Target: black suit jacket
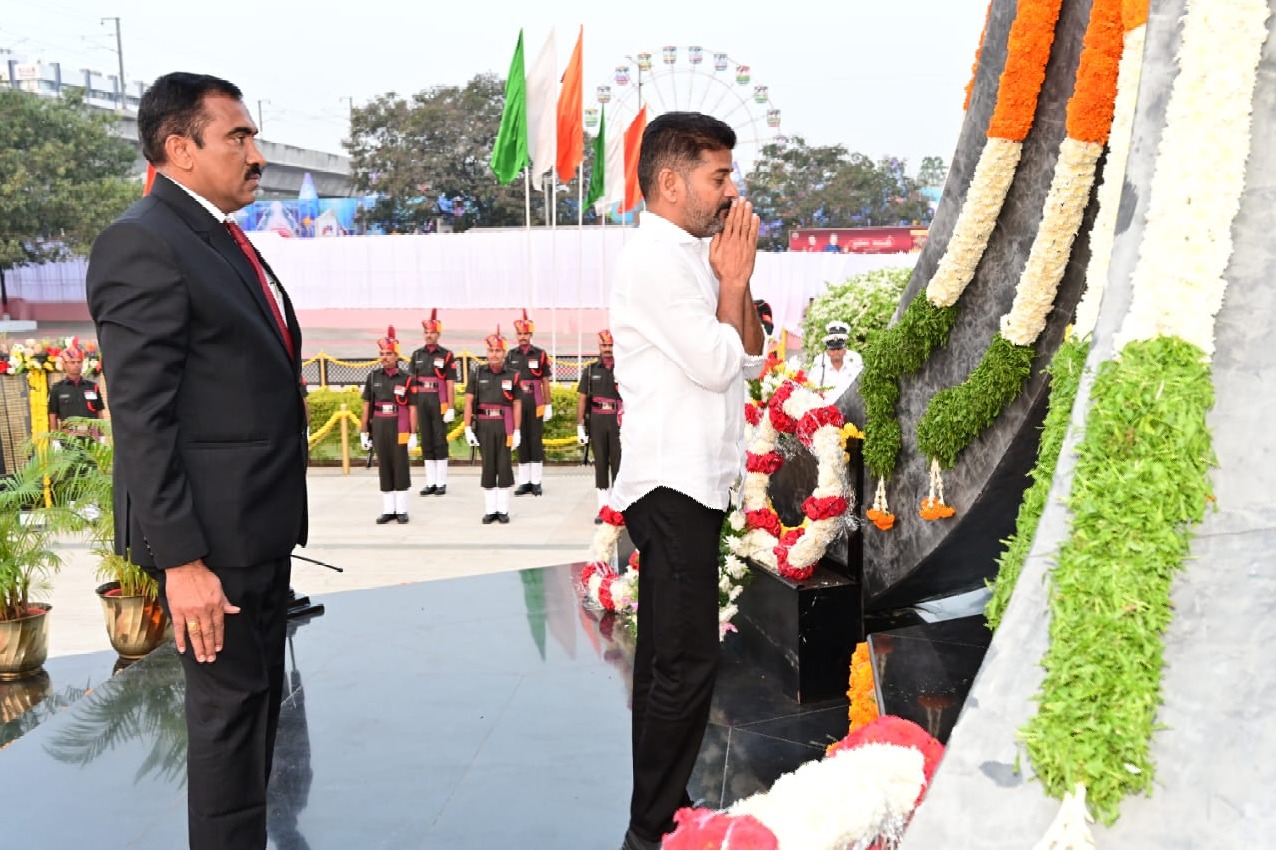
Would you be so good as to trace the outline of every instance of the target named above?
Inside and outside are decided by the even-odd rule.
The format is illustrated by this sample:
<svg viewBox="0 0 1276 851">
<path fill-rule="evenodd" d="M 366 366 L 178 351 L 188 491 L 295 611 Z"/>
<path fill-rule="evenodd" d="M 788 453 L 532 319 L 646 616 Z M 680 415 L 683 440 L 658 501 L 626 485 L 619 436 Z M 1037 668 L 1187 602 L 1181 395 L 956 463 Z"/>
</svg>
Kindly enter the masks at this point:
<svg viewBox="0 0 1276 851">
<path fill-rule="evenodd" d="M 107 382 L 115 445 L 116 551 L 147 568 L 167 568 L 202 558 L 212 568 L 244 568 L 287 556 L 307 535 L 305 419 L 298 356 L 290 357 L 255 271 L 226 228 L 176 184 L 160 176 L 149 194 L 103 231 L 94 244 L 87 272 L 87 299 L 97 330 Z M 301 333 L 286 292 L 282 302 L 295 353 L 300 351 Z"/>
</svg>

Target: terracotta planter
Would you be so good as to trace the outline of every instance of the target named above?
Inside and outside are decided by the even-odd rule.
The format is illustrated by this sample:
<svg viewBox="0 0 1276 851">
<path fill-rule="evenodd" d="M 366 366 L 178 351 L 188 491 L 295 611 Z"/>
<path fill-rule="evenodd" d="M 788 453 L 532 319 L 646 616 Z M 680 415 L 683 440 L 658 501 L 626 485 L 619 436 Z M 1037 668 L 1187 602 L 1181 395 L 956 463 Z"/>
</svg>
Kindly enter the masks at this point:
<svg viewBox="0 0 1276 851">
<path fill-rule="evenodd" d="M 118 582 L 111 582 L 99 586 L 96 591 L 102 603 L 108 636 L 114 649 L 122 658 L 132 660 L 145 656 L 165 640 L 168 634 L 169 620 L 157 599 L 148 599 L 145 595 L 131 596 L 120 596 Z"/>
<path fill-rule="evenodd" d="M 15 620 L 0 621 L 0 681 L 11 681 L 25 678 L 39 673 L 48 655 L 48 613 L 51 609 L 50 604 L 34 603 L 28 608 L 29 616 Z"/>
</svg>

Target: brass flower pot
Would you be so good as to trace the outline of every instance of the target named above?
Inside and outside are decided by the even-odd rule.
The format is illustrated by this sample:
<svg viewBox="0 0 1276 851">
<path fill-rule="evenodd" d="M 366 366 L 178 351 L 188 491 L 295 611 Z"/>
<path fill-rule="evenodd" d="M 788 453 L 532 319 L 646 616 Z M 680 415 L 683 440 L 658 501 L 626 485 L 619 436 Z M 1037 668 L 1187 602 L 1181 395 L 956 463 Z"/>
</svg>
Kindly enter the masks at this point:
<svg viewBox="0 0 1276 851">
<path fill-rule="evenodd" d="M 102 603 L 109 640 L 117 653 L 124 659 L 135 660 L 148 654 L 166 639 L 168 632 L 169 620 L 157 599 L 149 599 L 145 595 L 129 596 L 119 596 L 119 582 L 111 582 L 99 586 L 96 591 Z"/>
<path fill-rule="evenodd" d="M 48 654 L 48 613 L 51 609 L 50 604 L 32 603 L 29 608 L 30 614 L 26 617 L 15 620 L 0 621 L 0 681 L 11 681 L 25 678 L 40 672 Z"/>
</svg>

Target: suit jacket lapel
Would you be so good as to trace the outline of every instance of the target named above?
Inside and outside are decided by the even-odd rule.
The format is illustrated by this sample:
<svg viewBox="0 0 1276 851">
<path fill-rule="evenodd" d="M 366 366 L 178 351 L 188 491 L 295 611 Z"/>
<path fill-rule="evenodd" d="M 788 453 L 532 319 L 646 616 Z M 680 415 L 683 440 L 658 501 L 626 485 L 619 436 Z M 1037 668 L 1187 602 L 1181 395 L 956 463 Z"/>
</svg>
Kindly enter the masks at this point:
<svg viewBox="0 0 1276 851">
<path fill-rule="evenodd" d="M 249 296 L 257 306 L 271 336 L 278 342 L 281 351 L 287 359 L 288 351 L 272 310 L 266 300 L 266 294 L 250 261 L 238 245 L 223 222 L 216 220 L 188 194 L 170 180 L 166 178 L 156 180 L 151 193 L 174 209 L 190 227 L 228 262 L 246 288 Z M 294 344 L 293 352 L 299 351 L 299 334 L 292 329 L 294 318 L 286 319 Z"/>
</svg>

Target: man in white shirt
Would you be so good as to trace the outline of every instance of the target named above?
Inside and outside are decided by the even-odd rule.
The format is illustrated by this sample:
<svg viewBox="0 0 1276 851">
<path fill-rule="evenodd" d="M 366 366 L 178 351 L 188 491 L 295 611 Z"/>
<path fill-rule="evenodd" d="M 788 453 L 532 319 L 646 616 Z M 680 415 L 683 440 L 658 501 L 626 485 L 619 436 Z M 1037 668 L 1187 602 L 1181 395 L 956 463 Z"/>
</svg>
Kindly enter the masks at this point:
<svg viewBox="0 0 1276 851">
<path fill-rule="evenodd" d="M 814 360 L 807 376 L 828 402 L 836 402 L 853 382 L 862 370 L 862 358 L 858 353 L 847 348 L 850 329 L 846 322 L 832 321 L 826 327 L 827 333 L 823 340 L 827 350 Z"/>
<path fill-rule="evenodd" d="M 628 241 L 618 262 L 611 303 L 618 386 L 626 404 L 621 436 L 623 462 L 614 484 L 612 506 L 624 513 L 630 534 L 643 559 L 639 583 L 638 633 L 633 676 L 633 797 L 624 848 L 659 848 L 662 835 L 671 830 L 674 810 L 691 803 L 686 788 L 707 725 L 720 649 L 718 618 L 718 542 L 730 488 L 741 469 L 746 381 L 760 370 L 764 338 L 749 286 L 756 253 L 758 219 L 731 179 L 735 131 L 717 119 L 697 113 L 665 113 L 645 128 L 637 174 L 647 207 L 636 236 Z"/>
</svg>

